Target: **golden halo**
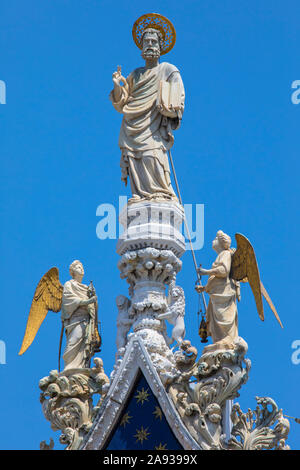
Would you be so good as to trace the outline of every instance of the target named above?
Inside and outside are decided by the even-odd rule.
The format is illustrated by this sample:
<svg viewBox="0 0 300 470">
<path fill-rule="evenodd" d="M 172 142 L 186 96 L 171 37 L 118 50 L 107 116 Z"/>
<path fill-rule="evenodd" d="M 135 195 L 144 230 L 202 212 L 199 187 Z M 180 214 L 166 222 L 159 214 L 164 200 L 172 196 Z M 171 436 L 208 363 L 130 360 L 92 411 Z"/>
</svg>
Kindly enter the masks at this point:
<svg viewBox="0 0 300 470">
<path fill-rule="evenodd" d="M 176 32 L 174 27 L 172 23 L 165 17 L 159 14 L 155 13 L 149 13 L 143 15 L 136 20 L 133 26 L 132 33 L 135 44 L 142 50 L 142 36 L 145 29 L 150 28 L 156 29 L 160 31 L 162 35 L 161 55 L 165 54 L 170 51 L 173 47 L 176 41 Z"/>
</svg>

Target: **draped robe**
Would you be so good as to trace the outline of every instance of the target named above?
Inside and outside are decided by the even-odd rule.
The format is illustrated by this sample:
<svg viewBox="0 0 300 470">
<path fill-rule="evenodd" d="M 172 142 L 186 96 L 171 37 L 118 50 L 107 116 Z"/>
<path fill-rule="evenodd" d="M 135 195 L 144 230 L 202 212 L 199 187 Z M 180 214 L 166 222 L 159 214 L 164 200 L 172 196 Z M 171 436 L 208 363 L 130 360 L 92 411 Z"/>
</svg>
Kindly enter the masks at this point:
<svg viewBox="0 0 300 470">
<path fill-rule="evenodd" d="M 167 151 L 172 147 L 174 140 L 172 131 L 179 127 L 184 107 L 184 89 L 180 73 L 176 67 L 168 63 L 162 63 L 153 68 L 147 69 L 143 67 L 134 70 L 127 78 L 128 88 L 123 85 L 120 100 L 115 100 L 113 90 L 110 95 L 113 105 L 117 111 L 123 114 L 123 119 L 119 139 L 119 146 L 121 150 L 121 158 L 122 180 L 126 180 L 129 175 L 132 193 L 134 199 L 144 198 L 148 199 L 153 197 L 176 198 L 174 191 L 171 184 L 170 173 Z M 179 84 L 181 105 L 180 109 L 172 112 L 172 117 L 164 116 L 162 111 L 157 108 L 157 99 L 161 80 Z"/>
<path fill-rule="evenodd" d="M 237 294 L 235 281 L 230 278 L 231 258 L 231 252 L 228 250 L 223 250 L 218 256 L 212 266 L 213 269 L 218 268 L 218 274 L 209 277 L 205 290 L 210 296 L 210 298 L 206 314 L 207 316 L 207 324 L 208 334 L 211 335 L 214 345 L 206 346 L 207 350 L 222 348 L 227 349 L 234 349 L 234 342 L 238 337 L 238 330 L 237 311 L 236 298 Z"/>
<path fill-rule="evenodd" d="M 64 324 L 66 336 L 66 347 L 63 355 L 64 365 L 64 370 L 76 368 L 81 368 L 86 367 L 86 347 L 89 341 L 89 329 L 90 315 L 88 311 L 89 306 L 80 306 L 80 301 L 88 299 L 88 286 L 80 283 L 74 279 L 72 279 L 64 283 L 62 303 L 62 315 L 61 317 Z"/>
</svg>

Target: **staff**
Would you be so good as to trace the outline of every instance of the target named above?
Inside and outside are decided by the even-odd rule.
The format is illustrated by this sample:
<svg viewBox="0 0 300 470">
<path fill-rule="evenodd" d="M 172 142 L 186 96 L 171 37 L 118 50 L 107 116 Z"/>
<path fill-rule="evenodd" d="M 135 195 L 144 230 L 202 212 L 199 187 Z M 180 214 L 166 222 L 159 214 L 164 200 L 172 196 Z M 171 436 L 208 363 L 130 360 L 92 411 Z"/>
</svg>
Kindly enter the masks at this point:
<svg viewBox="0 0 300 470">
<path fill-rule="evenodd" d="M 96 352 L 100 352 L 101 350 L 102 339 L 100 333 L 99 335 L 98 326 L 98 300 L 95 304 L 95 311 L 93 319 L 93 323 L 94 323 L 92 330 L 91 352 L 91 358 Z M 92 281 L 90 281 L 90 282 L 87 293 L 89 298 L 96 296 L 96 292 Z"/>
<path fill-rule="evenodd" d="M 184 215 L 184 222 L 190 245 L 196 272 L 197 277 L 200 287 L 202 287 L 201 278 L 195 255 L 195 253 L 192 244 L 189 228 L 186 220 L 185 213 Z M 168 151 L 172 169 L 174 176 L 175 183 L 177 190 L 179 200 L 181 205 L 183 205 L 178 183 L 178 182 L 174 165 L 172 155 L 170 150 Z M 205 299 L 204 292 L 201 292 L 202 296 L 203 303 L 205 311 L 206 313 L 207 307 L 206 301 Z"/>
</svg>

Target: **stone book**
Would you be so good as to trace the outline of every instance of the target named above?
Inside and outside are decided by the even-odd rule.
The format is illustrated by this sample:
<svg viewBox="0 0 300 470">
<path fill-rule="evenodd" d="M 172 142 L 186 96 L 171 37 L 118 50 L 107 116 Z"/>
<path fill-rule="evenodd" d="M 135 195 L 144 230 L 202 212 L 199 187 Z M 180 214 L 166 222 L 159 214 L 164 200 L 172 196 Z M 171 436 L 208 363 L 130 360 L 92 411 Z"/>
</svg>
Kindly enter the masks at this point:
<svg viewBox="0 0 300 470">
<path fill-rule="evenodd" d="M 162 107 L 164 111 L 164 115 L 168 115 L 173 118 L 175 112 L 171 109 L 177 109 L 181 107 L 181 91 L 179 83 L 169 82 L 162 80 L 161 79 L 159 87 L 157 102 L 158 107 Z"/>
</svg>

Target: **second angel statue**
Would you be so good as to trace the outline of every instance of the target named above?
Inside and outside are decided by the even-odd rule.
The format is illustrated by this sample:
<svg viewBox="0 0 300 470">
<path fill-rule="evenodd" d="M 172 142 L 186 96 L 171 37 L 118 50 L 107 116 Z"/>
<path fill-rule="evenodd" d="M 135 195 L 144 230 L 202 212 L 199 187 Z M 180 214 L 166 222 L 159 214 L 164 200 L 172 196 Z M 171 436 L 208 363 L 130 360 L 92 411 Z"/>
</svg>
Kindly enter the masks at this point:
<svg viewBox="0 0 300 470">
<path fill-rule="evenodd" d="M 199 268 L 198 271 L 201 276 L 205 275 L 209 276 L 206 286 L 199 285 L 195 287 L 198 292 L 204 292 L 208 293 L 210 298 L 206 313 L 207 321 L 207 334 L 213 339 L 213 344 L 209 345 L 204 348 L 204 353 L 217 350 L 225 349 L 234 349 L 237 343 L 238 338 L 238 329 L 237 300 L 240 301 L 240 282 L 249 282 L 251 288 L 254 296 L 258 313 L 261 320 L 264 321 L 264 312 L 262 300 L 262 296 L 264 296 L 282 328 L 282 324 L 275 308 L 260 279 L 258 267 L 254 250 L 251 244 L 247 238 L 241 234 L 236 234 L 237 250 L 231 248 L 231 237 L 219 229 L 211 247 L 217 252 L 217 257 L 210 269 Z"/>
<path fill-rule="evenodd" d="M 92 285 L 88 286 L 81 283 L 85 272 L 82 264 L 78 259 L 71 263 L 69 271 L 72 278 L 62 286 L 59 280 L 59 270 L 55 267 L 50 269 L 41 279 L 36 289 L 30 310 L 23 342 L 19 354 L 22 355 L 29 347 L 32 343 L 37 333 L 49 310 L 58 313 L 61 309 L 62 333 L 65 331 L 66 339 L 66 344 L 63 356 L 64 364 L 64 370 L 78 369 L 90 367 L 91 358 L 99 349 L 101 345 L 101 338 L 98 331 L 97 310 L 98 306 L 96 294 Z"/>
</svg>

